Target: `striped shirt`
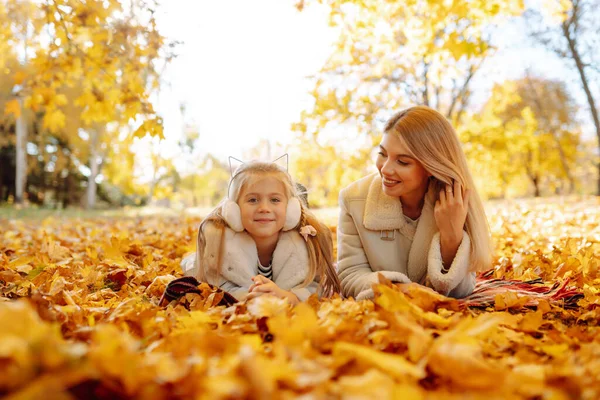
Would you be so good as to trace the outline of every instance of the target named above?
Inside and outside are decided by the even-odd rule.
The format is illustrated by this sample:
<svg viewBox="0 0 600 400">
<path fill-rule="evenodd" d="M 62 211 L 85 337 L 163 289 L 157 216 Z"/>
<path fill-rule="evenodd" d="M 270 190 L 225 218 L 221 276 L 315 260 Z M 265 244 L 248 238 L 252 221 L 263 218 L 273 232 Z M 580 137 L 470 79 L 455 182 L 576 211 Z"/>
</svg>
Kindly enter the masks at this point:
<svg viewBox="0 0 600 400">
<path fill-rule="evenodd" d="M 271 262 L 266 266 L 262 266 L 260 262 L 260 261 L 257 262 L 258 272 L 259 274 L 271 280 L 272 280 L 273 276 L 272 267 L 272 262 Z"/>
</svg>

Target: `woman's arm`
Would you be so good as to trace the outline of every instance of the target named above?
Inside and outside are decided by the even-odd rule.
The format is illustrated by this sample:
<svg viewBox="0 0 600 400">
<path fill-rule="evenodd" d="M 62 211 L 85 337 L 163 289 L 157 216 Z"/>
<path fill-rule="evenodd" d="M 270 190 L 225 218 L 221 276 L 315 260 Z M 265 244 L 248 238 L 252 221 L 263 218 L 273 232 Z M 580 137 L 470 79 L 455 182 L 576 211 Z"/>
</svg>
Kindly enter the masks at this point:
<svg viewBox="0 0 600 400">
<path fill-rule="evenodd" d="M 467 233 L 463 231 L 463 236 L 461 241 L 450 264 L 444 262 L 440 239 L 440 232 L 436 233 L 433 237 L 428 256 L 428 278 L 434 289 L 441 294 L 452 297 L 459 298 L 467 296 L 473 291 L 475 284 L 475 275 L 469 271 L 471 244 L 470 239 Z"/>
<path fill-rule="evenodd" d="M 373 298 L 372 285 L 379 282 L 378 273 L 373 271 L 370 266 L 365 252 L 354 220 L 348 211 L 344 200 L 343 191 L 340 194 L 340 213 L 337 231 L 338 251 L 338 273 L 341 281 L 342 293 L 345 297 L 353 297 L 359 300 Z M 391 281 L 407 283 L 411 281 L 403 274 L 399 272 L 389 271 L 382 271 L 381 273 Z"/>
</svg>

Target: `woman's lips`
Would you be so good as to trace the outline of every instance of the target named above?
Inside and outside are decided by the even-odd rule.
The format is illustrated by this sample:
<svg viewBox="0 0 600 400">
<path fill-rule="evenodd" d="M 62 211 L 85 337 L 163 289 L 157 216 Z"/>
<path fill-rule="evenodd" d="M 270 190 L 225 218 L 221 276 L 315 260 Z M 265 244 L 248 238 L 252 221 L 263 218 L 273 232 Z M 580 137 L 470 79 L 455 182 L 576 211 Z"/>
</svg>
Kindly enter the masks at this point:
<svg viewBox="0 0 600 400">
<path fill-rule="evenodd" d="M 386 187 L 390 187 L 394 186 L 399 183 L 400 183 L 400 181 L 389 179 L 384 177 L 383 179 L 382 177 L 382 182 Z"/>
</svg>

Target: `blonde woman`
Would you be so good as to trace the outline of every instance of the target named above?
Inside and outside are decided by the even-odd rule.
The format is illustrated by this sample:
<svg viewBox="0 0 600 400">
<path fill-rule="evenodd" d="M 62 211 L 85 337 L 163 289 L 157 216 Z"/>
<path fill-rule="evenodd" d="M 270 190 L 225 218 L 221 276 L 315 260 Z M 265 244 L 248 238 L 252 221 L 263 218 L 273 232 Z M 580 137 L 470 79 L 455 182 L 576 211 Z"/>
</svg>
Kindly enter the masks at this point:
<svg viewBox="0 0 600 400">
<path fill-rule="evenodd" d="M 492 245 L 484 209 L 474 186 L 461 145 L 451 124 L 438 112 L 428 107 L 418 106 L 402 111 L 392 116 L 385 126 L 376 161 L 378 172 L 360 179 L 340 192 L 340 213 L 338 229 L 338 269 L 343 295 L 362 299 L 373 298 L 372 285 L 377 282 L 379 272 L 393 282 L 414 282 L 429 286 L 444 295 L 458 298 L 470 295 L 475 285 L 475 272 L 490 268 Z"/>
<path fill-rule="evenodd" d="M 297 192 L 296 186 L 287 171 L 275 163 L 253 161 L 241 165 L 230 178 L 228 196 L 203 220 L 199 227 L 196 253 L 182 260 L 181 264 L 184 274 L 220 287 L 238 299 L 251 299 L 265 294 L 287 299 L 293 304 L 306 300 L 312 293 L 319 292 L 323 297 L 339 292 L 339 281 L 334 266 L 331 231 L 311 214 Z"/>
</svg>

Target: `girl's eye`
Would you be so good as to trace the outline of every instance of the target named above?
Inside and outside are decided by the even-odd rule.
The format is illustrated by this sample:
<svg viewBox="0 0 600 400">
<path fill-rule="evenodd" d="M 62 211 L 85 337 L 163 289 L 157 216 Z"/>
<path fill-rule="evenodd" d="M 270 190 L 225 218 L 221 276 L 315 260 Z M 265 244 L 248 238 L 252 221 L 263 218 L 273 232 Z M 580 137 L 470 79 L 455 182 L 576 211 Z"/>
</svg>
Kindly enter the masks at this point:
<svg viewBox="0 0 600 400">
<path fill-rule="evenodd" d="M 249 203 L 253 203 L 257 202 L 257 199 L 255 198 L 249 198 L 248 201 Z"/>
<path fill-rule="evenodd" d="M 409 164 L 409 163 L 399 160 L 397 160 L 397 163 L 403 166 L 405 166 Z"/>
<path fill-rule="evenodd" d="M 378 151 L 378 155 L 382 157 L 385 157 L 385 154 L 384 153 L 380 151 L 379 153 Z"/>
<path fill-rule="evenodd" d="M 281 202 L 281 199 L 277 198 L 273 198 L 272 201 L 272 202 L 277 203 Z"/>
</svg>

